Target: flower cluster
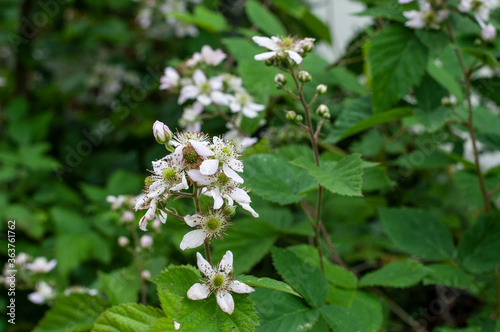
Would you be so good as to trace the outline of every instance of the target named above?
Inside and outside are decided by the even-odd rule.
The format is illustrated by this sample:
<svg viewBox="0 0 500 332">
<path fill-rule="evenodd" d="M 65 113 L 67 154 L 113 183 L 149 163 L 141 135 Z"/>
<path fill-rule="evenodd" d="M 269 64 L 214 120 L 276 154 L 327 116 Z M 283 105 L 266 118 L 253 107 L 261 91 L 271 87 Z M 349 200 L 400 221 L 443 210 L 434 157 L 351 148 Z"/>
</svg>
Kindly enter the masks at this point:
<svg viewBox="0 0 500 332">
<path fill-rule="evenodd" d="M 301 64 L 303 57 L 313 49 L 315 39 L 311 38 L 305 38 L 301 39 L 289 36 L 281 38 L 280 37 L 272 36 L 272 38 L 255 36 L 251 39 L 260 46 L 267 48 L 271 52 L 267 52 L 260 54 L 254 56 L 255 60 L 265 60 L 267 64 L 276 64 L 284 60 L 288 60 L 290 63 Z"/>
<path fill-rule="evenodd" d="M 421 29 L 426 28 L 439 29 L 441 23 L 447 19 L 449 15 L 449 10 L 445 8 L 437 8 L 440 3 L 434 4 L 428 1 L 423 0 L 419 2 L 420 6 L 420 10 L 405 11 L 403 14 L 409 20 L 404 24 L 407 26 L 414 29 Z M 496 29 L 492 24 L 486 22 L 489 20 L 490 12 L 494 4 L 492 0 L 461 0 L 458 8 L 462 13 L 472 13 L 482 30 L 481 33 L 483 40 L 490 41 L 495 39 L 497 33 Z M 412 2 L 414 0 L 397 0 L 401 4 L 406 4 Z"/>
<path fill-rule="evenodd" d="M 149 36 L 155 38 L 162 38 L 172 34 L 178 38 L 182 38 L 188 36 L 194 37 L 198 36 L 198 29 L 194 25 L 175 18 L 173 14 L 185 14 L 189 15 L 189 6 L 200 3 L 200 0 L 135 0 L 141 4 L 136 20 L 143 29 L 147 29 Z"/>
<path fill-rule="evenodd" d="M 255 140 L 250 140 L 237 131 L 243 116 L 254 119 L 265 107 L 254 102 L 252 97 L 243 86 L 241 78 L 228 73 L 222 73 L 215 76 L 207 76 L 208 69 L 219 65 L 228 57 L 221 49 L 213 50 L 210 46 L 204 45 L 199 53 L 197 52 L 176 69 L 168 66 L 160 80 L 160 89 L 179 93 L 178 104 L 184 107 L 183 115 L 179 122 L 182 127 L 189 131 L 200 132 L 203 118 L 210 117 L 214 113 L 228 118 L 227 112 L 232 116 L 227 123 L 230 128 L 229 135 L 243 141 L 243 147 L 253 144 Z M 203 114 L 206 109 L 211 110 L 212 114 Z"/>
<path fill-rule="evenodd" d="M 198 209 L 195 214 L 182 217 L 188 226 L 198 228 L 198 230 L 188 233 L 181 242 L 181 249 L 195 248 L 201 245 L 205 240 L 221 235 L 229 224 L 230 218 L 234 211 L 234 201 L 255 217 L 259 216 L 250 206 L 251 200 L 245 189 L 240 187 L 244 179 L 239 175 L 243 170 L 243 164 L 239 159 L 239 147 L 236 141 L 227 141 L 215 136 L 211 141 L 204 133 L 186 131 L 173 135 L 171 141 L 158 140 L 162 130 L 169 129 L 162 123 L 158 121 L 152 126 L 158 142 L 165 145 L 172 152 L 159 160 L 151 162 L 153 166 L 152 175 L 146 179 L 144 192 L 137 201 L 135 209 L 148 209 L 145 214 L 140 220 L 139 225 L 142 230 L 147 230 L 148 222 L 156 217 L 164 223 L 168 214 L 174 214 L 167 207 L 167 200 L 172 196 L 188 196 L 197 199 L 202 194 L 213 198 L 213 208 L 203 212 Z M 193 186 L 193 194 L 183 192 Z"/>
</svg>

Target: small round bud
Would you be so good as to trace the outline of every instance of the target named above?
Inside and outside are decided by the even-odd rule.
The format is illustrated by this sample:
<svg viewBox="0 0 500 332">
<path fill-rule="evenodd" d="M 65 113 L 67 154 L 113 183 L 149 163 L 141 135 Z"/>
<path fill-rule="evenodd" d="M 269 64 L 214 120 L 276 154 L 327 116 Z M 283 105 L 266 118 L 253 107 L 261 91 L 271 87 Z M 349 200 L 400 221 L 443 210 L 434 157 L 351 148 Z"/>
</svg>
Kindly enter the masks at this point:
<svg viewBox="0 0 500 332">
<path fill-rule="evenodd" d="M 266 66 L 273 66 L 275 61 L 274 57 L 268 59 L 267 58 L 264 62 Z"/>
<path fill-rule="evenodd" d="M 151 236 L 145 235 L 140 238 L 140 243 L 141 247 L 146 248 L 148 248 L 152 246 L 153 242 L 153 238 Z"/>
<path fill-rule="evenodd" d="M 118 243 L 121 247 L 125 247 L 129 244 L 129 240 L 128 238 L 124 236 L 120 236 L 118 239 Z"/>
<path fill-rule="evenodd" d="M 285 111 L 286 113 L 286 119 L 290 121 L 294 121 L 296 119 L 297 115 L 295 111 Z"/>
<path fill-rule="evenodd" d="M 135 217 L 133 212 L 131 211 L 125 211 L 122 215 L 121 220 L 123 221 L 121 222 L 127 223 L 133 221 L 134 221 Z"/>
<path fill-rule="evenodd" d="M 446 96 L 441 99 L 441 104 L 444 106 L 449 106 L 456 105 L 457 101 L 456 97 L 453 95 L 452 95 L 448 97 Z"/>
<path fill-rule="evenodd" d="M 307 82 L 311 81 L 311 76 L 307 71 L 303 71 L 303 70 L 298 73 L 298 77 L 299 81 L 303 82 Z"/>
<path fill-rule="evenodd" d="M 287 80 L 286 76 L 281 73 L 279 73 L 275 75 L 274 79 L 276 86 L 277 89 L 281 89 L 287 82 Z"/>
<path fill-rule="evenodd" d="M 310 38 L 306 38 L 303 43 L 302 48 L 303 51 L 306 52 L 311 52 L 313 50 L 314 46 L 314 39 Z"/>
<path fill-rule="evenodd" d="M 303 121 L 303 116 L 299 114 L 298 114 L 295 119 L 295 123 L 296 122 L 298 123 Z"/>
<path fill-rule="evenodd" d="M 321 84 L 316 87 L 317 94 L 322 95 L 326 93 L 327 91 L 327 86 L 323 84 Z"/>
<path fill-rule="evenodd" d="M 236 211 L 236 207 L 231 205 L 226 205 L 225 209 L 224 207 L 224 212 L 227 216 L 231 217 L 235 215 Z"/>
<path fill-rule="evenodd" d="M 329 119 L 330 117 L 330 113 L 329 109 L 326 105 L 322 104 L 320 105 L 319 105 L 316 111 L 317 114 L 322 117 L 326 119 Z"/>
<path fill-rule="evenodd" d="M 154 136 L 156 140 L 159 144 L 165 144 L 169 142 L 173 135 L 168 126 L 157 120 L 154 124 L 153 126 L 153 130 Z"/>
<path fill-rule="evenodd" d="M 481 35 L 482 35 L 483 40 L 487 41 L 491 41 L 495 39 L 497 34 L 496 28 L 491 24 L 486 24 L 482 29 Z"/>
<path fill-rule="evenodd" d="M 149 279 L 151 276 L 151 274 L 149 270 L 143 270 L 141 273 L 141 278 L 144 279 Z"/>
</svg>

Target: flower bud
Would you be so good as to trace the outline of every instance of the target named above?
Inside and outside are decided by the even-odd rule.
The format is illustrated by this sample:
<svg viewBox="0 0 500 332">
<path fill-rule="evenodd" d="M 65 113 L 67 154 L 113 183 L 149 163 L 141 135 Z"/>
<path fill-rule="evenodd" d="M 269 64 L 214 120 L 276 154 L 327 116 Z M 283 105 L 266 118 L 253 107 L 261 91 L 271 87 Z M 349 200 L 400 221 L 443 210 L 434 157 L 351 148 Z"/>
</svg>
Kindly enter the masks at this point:
<svg viewBox="0 0 500 332">
<path fill-rule="evenodd" d="M 169 142 L 172 137 L 172 133 L 168 127 L 168 126 L 157 120 L 154 124 L 153 127 L 153 131 L 156 141 L 160 144 L 165 144 Z"/>
<path fill-rule="evenodd" d="M 321 95 L 325 94 L 327 90 L 327 86 L 323 84 L 321 84 L 316 87 L 317 94 Z"/>
<path fill-rule="evenodd" d="M 274 62 L 275 60 L 273 56 L 272 58 L 266 59 L 264 62 L 266 66 L 273 66 L 274 64 Z"/>
<path fill-rule="evenodd" d="M 125 247 L 129 244 L 129 240 L 128 238 L 124 236 L 120 236 L 118 239 L 118 243 L 121 247 Z"/>
<path fill-rule="evenodd" d="M 322 117 L 326 119 L 329 119 L 330 117 L 330 113 L 329 109 L 326 105 L 322 104 L 320 105 L 319 105 L 316 111 L 317 114 Z"/>
<path fill-rule="evenodd" d="M 305 52 L 311 52 L 313 50 L 314 46 L 314 39 L 310 38 L 306 38 L 302 46 L 302 50 Z"/>
<path fill-rule="evenodd" d="M 236 212 L 236 207 L 231 205 L 226 205 L 226 207 L 224 209 L 224 213 L 230 217 L 234 216 Z"/>
<path fill-rule="evenodd" d="M 295 122 L 299 123 L 303 121 L 303 116 L 299 114 L 298 114 L 295 119 Z"/>
<path fill-rule="evenodd" d="M 122 215 L 121 220 L 123 221 L 121 222 L 127 223 L 133 221 L 134 221 L 135 217 L 133 212 L 131 211 L 125 211 Z"/>
<path fill-rule="evenodd" d="M 151 274 L 149 270 L 143 270 L 141 273 L 141 278 L 144 279 L 149 279 L 151 276 Z"/>
<path fill-rule="evenodd" d="M 295 111 L 285 111 L 286 113 L 286 119 L 290 121 L 294 121 L 296 119 L 297 115 Z"/>
<path fill-rule="evenodd" d="M 286 76 L 281 73 L 279 73 L 275 75 L 274 79 L 276 86 L 277 89 L 281 89 L 287 82 L 287 80 Z"/>
<path fill-rule="evenodd" d="M 311 76 L 307 71 L 303 71 L 303 70 L 298 73 L 298 77 L 299 81 L 303 82 L 307 82 L 311 81 Z"/>
<path fill-rule="evenodd" d="M 495 39 L 497 34 L 496 28 L 491 24 L 486 24 L 482 29 L 481 35 L 482 35 L 483 40 L 487 41 L 491 41 Z"/>
<path fill-rule="evenodd" d="M 153 242 L 153 238 L 151 236 L 145 235 L 140 238 L 140 243 L 141 247 L 146 248 L 148 248 L 152 246 Z"/>
<path fill-rule="evenodd" d="M 457 101 L 456 97 L 453 95 L 452 95 L 448 97 L 446 96 L 441 99 L 441 104 L 444 106 L 449 106 L 456 105 Z"/>
</svg>

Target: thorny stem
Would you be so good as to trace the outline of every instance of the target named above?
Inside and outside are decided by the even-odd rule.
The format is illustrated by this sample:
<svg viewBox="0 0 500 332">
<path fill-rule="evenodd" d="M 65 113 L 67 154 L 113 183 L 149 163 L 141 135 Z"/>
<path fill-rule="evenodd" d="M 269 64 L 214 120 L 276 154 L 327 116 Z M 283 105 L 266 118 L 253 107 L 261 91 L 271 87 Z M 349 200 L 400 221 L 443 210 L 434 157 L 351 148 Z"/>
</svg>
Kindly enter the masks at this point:
<svg viewBox="0 0 500 332">
<path fill-rule="evenodd" d="M 471 87 L 470 76 L 472 71 L 468 69 L 466 65 L 458 44 L 455 37 L 454 32 L 452 28 L 449 19 L 446 24 L 448 33 L 450 40 L 454 46 L 455 52 L 460 64 L 462 70 L 464 74 L 466 89 L 466 95 L 468 111 L 468 120 L 466 124 L 471 137 L 472 144 L 476 171 L 480 187 L 484 202 L 484 210 L 487 215 L 490 211 L 490 197 L 487 192 L 482 172 L 480 166 L 476 140 L 475 135 L 473 124 L 473 117 L 471 97 Z"/>
<path fill-rule="evenodd" d="M 208 261 L 211 266 L 212 264 L 212 262 L 211 257 L 209 244 L 208 239 L 205 239 L 204 242 L 205 249 L 207 261 Z"/>
<path fill-rule="evenodd" d="M 302 89 L 303 85 L 299 83 L 294 68 L 291 68 L 290 73 L 294 81 L 300 100 L 305 112 L 307 125 L 315 158 L 316 167 L 320 167 L 319 152 L 317 142 L 317 138 L 315 135 L 310 115 L 309 108 L 305 100 Z M 321 222 L 321 214 L 323 186 L 318 182 L 318 192 L 316 210 L 316 226 L 314 230 L 318 251 L 320 263 L 321 270 L 323 274 L 325 273 L 324 268 L 323 257 L 320 234 L 319 232 L 320 228 L 319 226 Z"/>
</svg>

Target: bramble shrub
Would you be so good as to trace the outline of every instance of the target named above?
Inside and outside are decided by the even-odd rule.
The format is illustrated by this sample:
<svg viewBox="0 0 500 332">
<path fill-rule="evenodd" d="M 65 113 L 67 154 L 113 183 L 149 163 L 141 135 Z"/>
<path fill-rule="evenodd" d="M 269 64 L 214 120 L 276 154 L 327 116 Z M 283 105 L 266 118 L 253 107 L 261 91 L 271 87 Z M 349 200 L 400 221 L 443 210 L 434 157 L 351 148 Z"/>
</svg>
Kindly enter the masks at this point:
<svg viewBox="0 0 500 332">
<path fill-rule="evenodd" d="M 493 0 L 356 0 L 369 23 L 355 31 L 343 55 L 331 61 L 329 51 L 335 43 L 328 25 L 316 16 L 306 0 L 242 1 L 199 0 L 9 1 L 2 3 L 0 53 L 4 65 L 0 69 L 0 147 L 0 215 L 2 219 L 3 281 L 1 330 L 46 332 L 109 331 L 323 331 L 346 332 L 404 331 L 500 331 L 500 39 L 500 5 Z"/>
</svg>

